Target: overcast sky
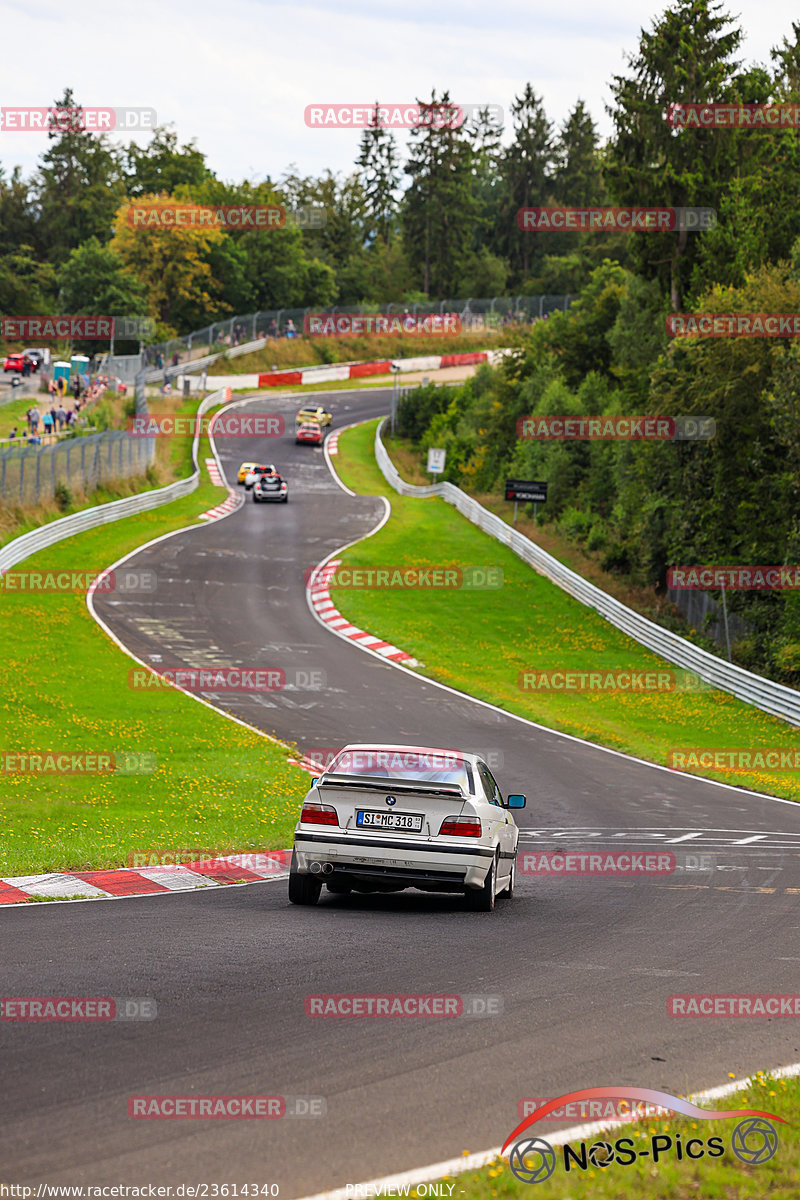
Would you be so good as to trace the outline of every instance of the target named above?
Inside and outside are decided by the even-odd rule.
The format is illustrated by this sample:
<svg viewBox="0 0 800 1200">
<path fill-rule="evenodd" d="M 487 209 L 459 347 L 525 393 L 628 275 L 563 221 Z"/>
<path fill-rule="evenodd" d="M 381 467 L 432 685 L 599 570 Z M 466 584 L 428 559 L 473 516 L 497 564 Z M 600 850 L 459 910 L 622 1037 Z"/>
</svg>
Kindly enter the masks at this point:
<svg viewBox="0 0 800 1200">
<path fill-rule="evenodd" d="M 303 118 L 307 104 L 408 103 L 446 89 L 457 103 L 501 105 L 505 112 L 528 80 L 543 97 L 550 119 L 560 123 L 578 98 L 584 99 L 603 136 L 611 131 L 606 111 L 611 76 L 624 70 L 624 55 L 636 49 L 641 26 L 649 27 L 666 6 L 646 0 L 616 0 L 607 7 L 584 0 L 545 4 L 540 0 L 465 0 L 438 6 L 427 0 L 404 0 L 403 4 L 345 0 L 290 4 L 259 0 L 138 0 L 127 7 L 88 0 L 0 0 L 5 58 L 0 99 L 2 106 L 47 106 L 70 85 L 77 101 L 86 106 L 146 106 L 155 109 L 159 124 L 173 124 L 182 143 L 194 139 L 215 172 L 226 179 L 281 177 L 293 163 L 301 175 L 352 170 L 360 134 L 347 129 L 310 129 Z M 767 64 L 770 48 L 790 36 L 792 18 L 799 19 L 796 0 L 741 0 L 727 11 L 739 15 L 745 38 L 740 58 Z M 0 162 L 7 174 L 16 163 L 30 174 L 48 141 L 43 133 L 1 131 Z"/>
</svg>

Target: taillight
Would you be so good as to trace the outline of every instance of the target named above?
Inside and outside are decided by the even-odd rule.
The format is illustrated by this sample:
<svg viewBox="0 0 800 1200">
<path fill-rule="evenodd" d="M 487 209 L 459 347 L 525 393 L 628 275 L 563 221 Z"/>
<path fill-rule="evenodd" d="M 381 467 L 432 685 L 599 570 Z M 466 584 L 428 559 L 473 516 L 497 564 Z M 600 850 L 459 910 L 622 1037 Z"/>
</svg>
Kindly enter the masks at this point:
<svg viewBox="0 0 800 1200">
<path fill-rule="evenodd" d="M 472 816 L 449 817 L 441 824 L 440 835 L 473 837 L 480 837 L 482 832 L 481 822 L 479 818 Z"/>
<path fill-rule="evenodd" d="M 301 822 L 321 825 L 334 826 L 338 826 L 339 822 L 335 808 L 333 806 L 311 802 L 306 802 L 303 806 L 300 818 Z"/>
</svg>

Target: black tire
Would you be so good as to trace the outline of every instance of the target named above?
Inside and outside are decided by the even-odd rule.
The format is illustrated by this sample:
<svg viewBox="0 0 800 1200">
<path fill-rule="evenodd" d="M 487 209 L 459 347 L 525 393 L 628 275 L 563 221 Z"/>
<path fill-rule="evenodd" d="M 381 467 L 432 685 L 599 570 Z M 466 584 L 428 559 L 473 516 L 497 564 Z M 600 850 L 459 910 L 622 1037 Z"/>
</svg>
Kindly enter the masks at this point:
<svg viewBox="0 0 800 1200">
<path fill-rule="evenodd" d="M 254 503 L 258 503 L 257 497 L 256 496 L 254 492 L 252 495 L 252 499 Z"/>
<path fill-rule="evenodd" d="M 321 892 L 321 880 L 316 876 L 309 874 L 301 874 L 295 868 L 295 857 L 293 853 L 292 864 L 290 870 L 288 892 L 290 902 L 297 905 L 316 905 Z"/>
<path fill-rule="evenodd" d="M 338 895 L 348 895 L 352 892 L 352 888 L 350 884 L 339 880 L 331 880 L 326 883 L 327 890 L 332 893 Z"/>
<path fill-rule="evenodd" d="M 467 908 L 471 911 L 486 912 L 493 912 L 495 905 L 497 873 L 497 857 L 495 857 L 482 888 L 477 890 L 470 888 L 466 893 Z"/>
<path fill-rule="evenodd" d="M 284 503 L 284 504 L 288 502 L 288 496 L 286 496 L 282 498 L 282 503 Z"/>
</svg>

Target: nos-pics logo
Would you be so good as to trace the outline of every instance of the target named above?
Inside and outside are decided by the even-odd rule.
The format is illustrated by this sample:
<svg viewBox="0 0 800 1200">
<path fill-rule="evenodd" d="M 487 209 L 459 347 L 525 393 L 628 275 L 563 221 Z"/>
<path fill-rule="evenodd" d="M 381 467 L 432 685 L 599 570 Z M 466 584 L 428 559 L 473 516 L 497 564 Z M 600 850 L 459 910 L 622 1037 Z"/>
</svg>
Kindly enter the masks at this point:
<svg viewBox="0 0 800 1200">
<path fill-rule="evenodd" d="M 682 1098 L 651 1089 L 626 1087 L 602 1087 L 575 1091 L 550 1100 L 521 1122 L 504 1143 L 501 1153 L 505 1153 L 510 1145 L 509 1166 L 513 1174 L 523 1183 L 534 1184 L 544 1182 L 554 1173 L 560 1156 L 565 1171 L 605 1168 L 615 1163 L 621 1166 L 631 1165 L 639 1159 L 650 1159 L 654 1164 L 667 1155 L 690 1160 L 721 1157 L 727 1148 L 721 1136 L 684 1138 L 681 1134 L 652 1134 L 644 1144 L 623 1136 L 613 1141 L 599 1140 L 589 1144 L 581 1142 L 577 1147 L 567 1144 L 557 1148 L 543 1138 L 532 1136 L 525 1138 L 519 1137 L 554 1110 L 565 1104 L 588 1099 L 620 1099 L 642 1101 L 702 1121 L 740 1118 L 731 1135 L 730 1148 L 735 1156 L 749 1165 L 760 1165 L 770 1160 L 778 1149 L 778 1135 L 771 1121 L 785 1123 L 785 1118 L 759 1110 L 705 1110 Z"/>
</svg>

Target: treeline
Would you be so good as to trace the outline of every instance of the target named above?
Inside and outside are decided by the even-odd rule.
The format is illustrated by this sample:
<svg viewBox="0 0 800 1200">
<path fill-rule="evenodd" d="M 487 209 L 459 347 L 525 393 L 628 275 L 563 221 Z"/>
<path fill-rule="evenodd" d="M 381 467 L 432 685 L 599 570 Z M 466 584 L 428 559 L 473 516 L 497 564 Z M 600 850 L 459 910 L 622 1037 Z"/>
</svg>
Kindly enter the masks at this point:
<svg viewBox="0 0 800 1200">
<path fill-rule="evenodd" d="M 672 130 L 665 119 L 668 105 L 683 100 L 757 101 L 793 99 L 798 94 L 798 31 L 774 53 L 771 68 L 741 66 L 734 57 L 742 35 L 708 0 L 683 0 L 642 37 L 627 74 L 612 80 L 613 137 L 603 146 L 584 102 L 578 99 L 562 126 L 556 129 L 530 82 L 508 109 L 509 129 L 504 134 L 487 109 L 458 129 L 435 119 L 412 132 L 403 159 L 394 133 L 380 127 L 364 130 L 352 173 L 229 182 L 218 178 L 195 143 L 180 145 L 175 131 L 161 127 L 147 146 L 114 144 L 107 135 L 78 129 L 49 132 L 39 168 L 30 179 L 0 171 L 0 312 L 11 315 L 56 312 L 148 315 L 157 319 L 159 340 L 250 310 L 436 300 L 459 297 L 577 292 L 606 257 L 659 284 L 674 307 L 716 282 L 738 286 L 755 263 L 786 257 L 798 229 L 797 184 L 800 154 L 796 132 Z M 522 231 L 516 222 L 519 208 L 550 204 L 584 205 L 597 203 L 713 207 L 719 211 L 719 226 L 708 234 L 626 234 Z M 221 204 L 258 203 L 325 207 L 325 227 L 272 230 L 130 230 L 124 217 L 130 202 L 152 199 Z M 422 104 L 439 113 L 451 96 L 434 92 Z M 56 106 L 75 109 L 79 103 L 68 89 Z"/>
<path fill-rule="evenodd" d="M 631 234 L 629 263 L 607 260 L 594 269 L 577 302 L 519 337 L 516 351 L 498 370 L 485 369 L 461 387 L 414 391 L 400 404 L 398 431 L 425 449 L 432 445 L 447 449 L 446 478 L 479 493 L 498 493 L 506 477 L 547 480 L 550 492 L 538 515 L 599 556 L 604 568 L 663 596 L 671 565 L 794 565 L 800 563 L 800 351 L 790 338 L 668 339 L 664 322 L 669 310 L 800 313 L 800 130 L 679 132 L 661 128 L 669 101 L 800 101 L 800 24 L 793 27 L 794 40 L 772 53 L 772 71 L 757 66 L 743 71 L 732 60 L 742 35 L 714 6 L 696 1 L 671 8 L 642 39 L 628 78 L 614 81 L 616 140 L 607 148 L 605 176 L 619 203 L 708 203 L 720 213 L 718 228 L 703 235 Z M 794 592 L 729 592 L 728 609 L 742 614 L 749 631 L 733 647 L 735 661 L 792 685 L 800 685 L 800 595 Z M 718 431 L 711 442 L 580 442 L 520 440 L 517 419 L 529 415 L 692 415 L 713 417 Z"/>
<path fill-rule="evenodd" d="M 580 100 L 560 131 L 555 131 L 530 84 L 512 104 L 513 141 L 502 148 L 502 131 L 487 108 L 460 128 L 441 119 L 450 98 L 447 92 L 420 103 L 427 120 L 410 134 L 407 158 L 402 162 L 395 134 L 378 126 L 364 131 L 353 172 L 344 177 L 328 172 L 318 179 L 289 173 L 279 180 L 223 182 L 210 170 L 204 154 L 193 144 L 180 145 L 174 130 L 159 128 L 147 146 L 116 146 L 107 135 L 77 128 L 51 131 L 37 173 L 24 181 L 18 168 L 8 177 L 0 171 L 0 310 L 9 315 L 47 312 L 147 314 L 159 321 L 159 337 L 186 332 L 234 314 L 268 309 L 402 302 L 573 291 L 604 253 L 615 252 L 615 240 L 604 235 L 584 247 L 580 262 L 574 258 L 575 241 L 556 234 L 548 240 L 519 231 L 515 217 L 519 207 L 542 202 L 589 203 L 606 199 L 596 127 Z M 130 203 L 158 200 L 216 204 L 280 204 L 291 210 L 313 205 L 326 211 L 324 226 L 263 231 L 196 228 L 132 230 L 126 218 Z M 70 89 L 55 106 L 80 108 Z M 625 242 L 617 238 L 616 252 L 624 256 Z"/>
</svg>

